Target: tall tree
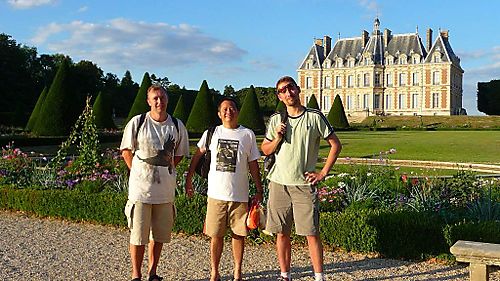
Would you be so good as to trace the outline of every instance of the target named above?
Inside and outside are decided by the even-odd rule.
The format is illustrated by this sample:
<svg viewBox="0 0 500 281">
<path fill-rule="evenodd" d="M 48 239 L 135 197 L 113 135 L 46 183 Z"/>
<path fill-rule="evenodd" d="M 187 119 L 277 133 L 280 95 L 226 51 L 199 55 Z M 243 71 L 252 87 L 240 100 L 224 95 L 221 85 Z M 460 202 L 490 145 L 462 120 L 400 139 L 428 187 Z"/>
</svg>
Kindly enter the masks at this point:
<svg viewBox="0 0 500 281">
<path fill-rule="evenodd" d="M 133 81 L 130 71 L 127 70 L 124 75 L 119 84 L 116 93 L 113 94 L 112 101 L 113 108 L 115 113 L 117 117 L 127 117 L 129 113 L 137 93 L 139 89 L 139 85 Z"/>
<path fill-rule="evenodd" d="M 234 98 L 235 96 L 235 90 L 232 85 L 225 85 L 223 93 L 224 96 L 230 97 Z"/>
<path fill-rule="evenodd" d="M 349 128 L 349 124 L 346 116 L 342 102 L 339 95 L 336 95 L 334 102 L 331 108 L 327 117 L 328 120 L 335 129 L 345 129 Z"/>
<path fill-rule="evenodd" d="M 320 109 L 316 98 L 315 95 L 312 95 L 309 100 L 307 104 L 308 109 L 309 108 L 318 109 L 318 110 Z"/>
<path fill-rule="evenodd" d="M 488 115 L 500 115 L 500 80 L 492 80 L 489 82 L 478 82 L 477 99 L 477 106 L 479 111 L 484 113 Z"/>
<path fill-rule="evenodd" d="M 26 130 L 30 131 L 34 129 L 33 128 L 35 124 L 39 117 L 40 111 L 47 95 L 48 91 L 48 87 L 46 86 L 43 90 L 39 97 L 35 106 L 31 114 L 28 122 L 26 126 Z"/>
<path fill-rule="evenodd" d="M 201 85 L 188 119 L 186 126 L 187 130 L 191 133 L 202 133 L 209 127 L 214 125 L 218 123 L 216 115 L 217 110 L 214 104 L 214 101 L 209 88 L 206 80 L 204 80 Z"/>
<path fill-rule="evenodd" d="M 249 93 L 247 93 L 239 114 L 238 121 L 239 124 L 251 129 L 257 134 L 262 134 L 265 130 L 265 124 L 261 113 L 259 104 L 255 89 L 251 84 Z"/>
<path fill-rule="evenodd" d="M 110 95 L 103 92 L 100 92 L 97 97 L 94 103 L 92 108 L 92 112 L 94 116 L 94 121 L 97 128 L 102 129 L 115 129 L 116 127 L 113 120 L 112 115 L 112 109 L 110 101 Z"/>
<path fill-rule="evenodd" d="M 149 111 L 150 107 L 147 103 L 147 91 L 148 89 L 152 84 L 150 77 L 148 72 L 146 72 L 143 77 L 140 88 L 136 96 L 127 118 L 127 122 L 133 117 L 139 114 L 145 113 L 145 112 Z"/>
<path fill-rule="evenodd" d="M 33 132 L 38 135 L 45 136 L 60 136 L 67 135 L 75 119 L 71 120 L 67 117 L 74 114 L 70 112 L 73 108 L 69 106 L 73 101 L 72 92 L 70 88 L 69 75 L 69 61 L 65 59 L 59 68 L 49 90 L 41 109 L 36 122 L 33 128 Z"/>
</svg>

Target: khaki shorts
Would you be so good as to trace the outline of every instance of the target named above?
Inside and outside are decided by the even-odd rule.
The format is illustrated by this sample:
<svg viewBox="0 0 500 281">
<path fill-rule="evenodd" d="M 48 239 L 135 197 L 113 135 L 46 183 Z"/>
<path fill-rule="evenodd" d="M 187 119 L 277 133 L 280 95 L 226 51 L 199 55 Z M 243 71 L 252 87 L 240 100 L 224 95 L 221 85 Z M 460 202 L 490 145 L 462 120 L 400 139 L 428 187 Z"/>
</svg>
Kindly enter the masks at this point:
<svg viewBox="0 0 500 281">
<path fill-rule="evenodd" d="M 233 234 L 240 236 L 247 236 L 247 231 L 246 222 L 248 203 L 246 202 L 237 202 L 217 200 L 209 197 L 207 200 L 207 209 L 204 232 L 207 236 L 214 237 L 224 237 L 229 226 Z"/>
<path fill-rule="evenodd" d="M 274 182 L 270 182 L 269 187 L 269 196 L 267 208 L 267 214 L 266 231 L 273 233 L 281 233 L 290 235 L 292 227 L 292 218 L 295 223 L 296 234 L 302 236 L 319 235 L 319 203 L 317 193 L 316 186 L 302 185 L 296 186 L 286 185 L 282 185 Z"/>
<path fill-rule="evenodd" d="M 128 224 L 130 231 L 130 244 L 135 245 L 146 245 L 151 240 L 161 243 L 168 243 L 171 239 L 171 234 L 175 217 L 175 207 L 173 203 L 155 204 L 149 204 L 138 202 L 127 201 L 125 208 L 125 215 L 127 216 Z"/>
</svg>

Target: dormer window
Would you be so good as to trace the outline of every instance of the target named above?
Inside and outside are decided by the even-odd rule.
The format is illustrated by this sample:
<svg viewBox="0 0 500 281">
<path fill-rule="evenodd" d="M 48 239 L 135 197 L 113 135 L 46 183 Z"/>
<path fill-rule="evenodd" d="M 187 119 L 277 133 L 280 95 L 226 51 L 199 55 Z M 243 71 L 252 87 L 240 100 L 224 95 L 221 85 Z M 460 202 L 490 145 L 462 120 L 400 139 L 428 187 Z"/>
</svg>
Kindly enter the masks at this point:
<svg viewBox="0 0 500 281">
<path fill-rule="evenodd" d="M 420 61 L 420 57 L 418 55 L 414 55 L 412 58 L 412 63 L 414 64 L 418 64 Z"/>
<path fill-rule="evenodd" d="M 404 55 L 403 55 L 399 57 L 399 64 L 406 64 L 407 62 L 407 57 Z"/>
<path fill-rule="evenodd" d="M 393 63 L 393 58 L 394 57 L 390 56 L 386 58 L 386 65 L 392 65 Z"/>
<path fill-rule="evenodd" d="M 441 54 L 439 52 L 435 52 L 437 53 L 434 53 L 433 57 L 433 61 L 434 63 L 438 63 L 441 62 Z"/>
<path fill-rule="evenodd" d="M 343 65 L 342 59 L 340 58 L 339 57 L 336 61 L 336 67 L 342 67 Z"/>
</svg>

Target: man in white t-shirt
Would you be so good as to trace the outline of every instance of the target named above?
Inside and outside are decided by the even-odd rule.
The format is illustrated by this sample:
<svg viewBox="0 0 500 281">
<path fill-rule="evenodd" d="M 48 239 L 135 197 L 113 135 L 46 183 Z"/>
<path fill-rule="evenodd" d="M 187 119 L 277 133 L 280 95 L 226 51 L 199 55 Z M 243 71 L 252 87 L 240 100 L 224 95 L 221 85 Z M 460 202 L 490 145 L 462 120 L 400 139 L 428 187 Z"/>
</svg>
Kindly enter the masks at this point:
<svg viewBox="0 0 500 281">
<path fill-rule="evenodd" d="M 255 135 L 252 130 L 238 125 L 237 121 L 239 112 L 235 101 L 230 98 L 223 98 L 218 107 L 218 116 L 222 121 L 222 125 L 216 127 L 212 136 L 209 147 L 211 154 L 210 170 L 208 175 L 207 210 L 204 233 L 211 237 L 210 251 L 211 255 L 211 281 L 220 280 L 219 265 L 223 247 L 223 238 L 228 228 L 232 230 L 232 242 L 234 265 L 234 280 L 241 280 L 244 245 L 244 238 L 247 234 L 246 221 L 249 197 L 249 188 L 248 173 L 249 171 L 256 185 L 256 194 L 253 200 L 261 201 L 263 191 L 260 178 L 259 168 L 257 160 L 261 157 L 257 147 Z M 207 131 L 206 130 L 197 145 L 198 149 L 192 159 L 186 181 L 186 191 L 189 196 L 193 195 L 192 178 L 196 166 L 201 156 L 205 152 Z"/>
<path fill-rule="evenodd" d="M 132 281 L 140 281 L 142 275 L 141 270 L 146 244 L 149 244 L 148 281 L 159 281 L 163 279 L 157 275 L 157 268 L 163 244 L 170 242 L 175 215 L 175 208 L 174 204 L 176 184 L 176 166 L 183 157 L 189 154 L 189 142 L 186 128 L 181 121 L 175 119 L 166 112 L 168 98 L 166 90 L 160 86 L 153 85 L 147 91 L 147 102 L 151 109 L 148 113 L 133 117 L 125 127 L 120 149 L 125 162 L 130 170 L 128 201 L 125 208 L 125 212 L 130 230 L 130 251 L 132 267 Z"/>
</svg>

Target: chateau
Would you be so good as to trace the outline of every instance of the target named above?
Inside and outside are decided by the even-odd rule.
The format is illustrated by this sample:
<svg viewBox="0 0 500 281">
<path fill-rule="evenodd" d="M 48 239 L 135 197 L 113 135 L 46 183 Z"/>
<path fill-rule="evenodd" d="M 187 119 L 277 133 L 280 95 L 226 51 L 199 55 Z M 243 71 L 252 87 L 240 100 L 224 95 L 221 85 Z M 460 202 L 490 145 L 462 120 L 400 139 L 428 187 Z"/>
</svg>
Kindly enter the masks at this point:
<svg viewBox="0 0 500 281">
<path fill-rule="evenodd" d="M 371 35 L 364 29 L 359 37 L 338 39 L 332 48 L 331 37 L 325 35 L 323 39 L 315 39 L 314 43 L 298 70 L 298 82 L 301 89 L 301 102 L 305 105 L 314 94 L 323 112 L 328 112 L 336 95 L 340 96 L 347 116 L 350 120 L 371 115 L 454 115 L 465 114 L 462 104 L 462 80 L 464 72 L 460 65 L 460 60 L 454 53 L 449 42 L 448 30 L 440 30 L 436 40 L 432 40 L 432 29 L 427 30 L 425 47 L 418 32 L 403 34 L 394 34 L 388 29 L 380 31 L 380 21 L 376 17 Z"/>
</svg>

